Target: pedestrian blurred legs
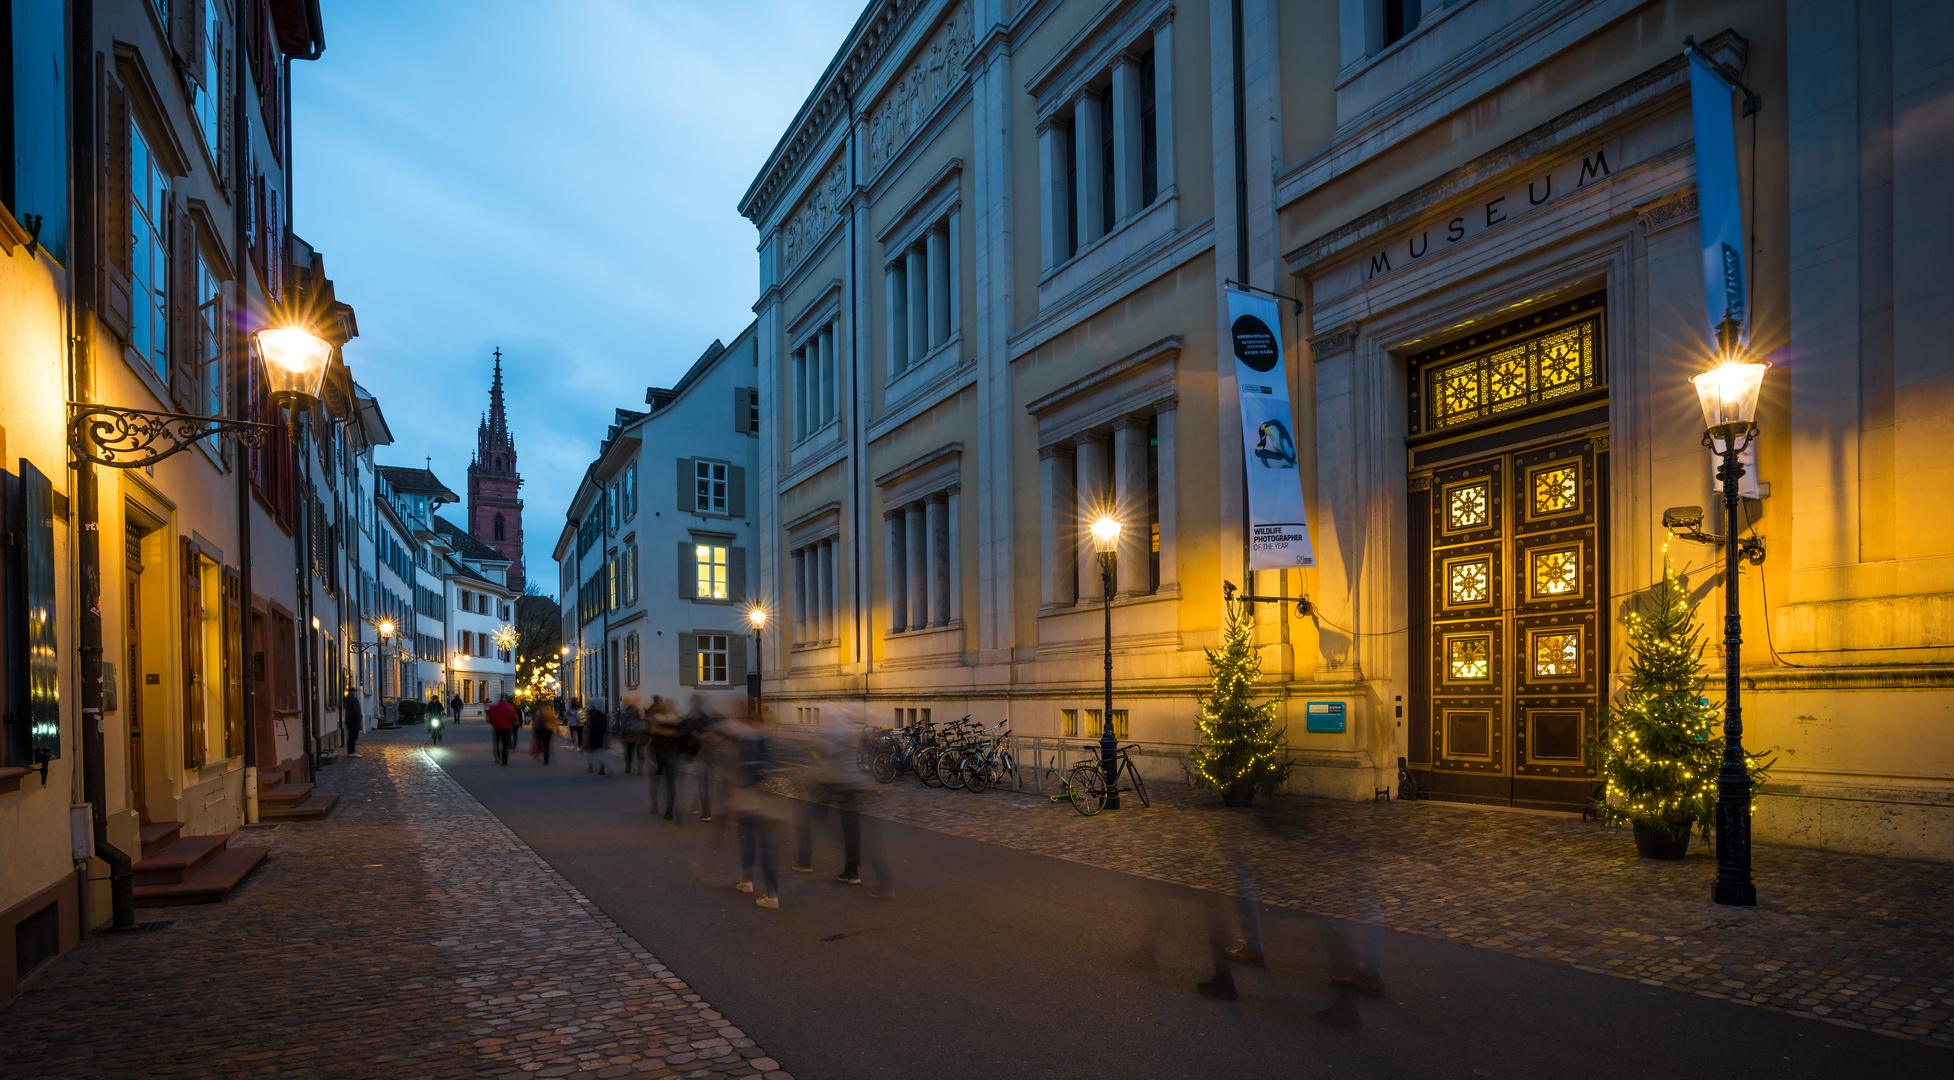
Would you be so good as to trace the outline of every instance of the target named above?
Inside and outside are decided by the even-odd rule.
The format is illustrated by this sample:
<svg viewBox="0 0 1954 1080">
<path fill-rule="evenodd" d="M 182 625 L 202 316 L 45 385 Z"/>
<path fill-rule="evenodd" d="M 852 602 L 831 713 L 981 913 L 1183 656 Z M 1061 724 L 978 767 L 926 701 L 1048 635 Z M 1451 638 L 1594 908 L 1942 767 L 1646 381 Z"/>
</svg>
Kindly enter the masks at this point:
<svg viewBox="0 0 1954 1080">
<path fill-rule="evenodd" d="M 817 820 L 826 820 L 829 808 L 825 803 L 811 802 L 800 802 L 797 817 L 798 844 L 797 857 L 793 867 L 796 871 L 811 872 L 813 868 L 814 826 Z"/>
<path fill-rule="evenodd" d="M 707 822 L 711 821 L 711 793 L 713 777 L 713 769 L 702 760 L 696 766 L 698 774 L 697 796 L 700 820 Z"/>
<path fill-rule="evenodd" d="M 754 813 L 743 813 L 738 816 L 738 828 L 741 862 L 741 892 L 753 891 L 754 870 L 757 864 L 765 885 L 765 891 L 760 900 L 774 899 L 775 903 L 767 906 L 777 906 L 778 888 L 777 866 L 774 855 L 771 822 L 762 815 Z"/>
<path fill-rule="evenodd" d="M 344 729 L 348 757 L 360 756 L 356 750 L 357 741 L 360 734 L 360 729 L 348 726 Z"/>
<path fill-rule="evenodd" d="M 651 800 L 651 813 L 658 815 L 660 802 L 659 793 L 661 782 L 664 790 L 664 819 L 679 823 L 679 818 L 676 812 L 676 763 L 670 755 L 654 756 L 654 769 L 649 780 Z"/>
<path fill-rule="evenodd" d="M 1373 884 L 1368 879 L 1359 879 L 1358 922 L 1350 924 L 1340 943 L 1332 968 L 1347 972 L 1333 976 L 1328 982 L 1340 992 L 1338 1002 L 1314 1015 L 1317 1021 L 1351 1031 L 1361 1030 L 1361 1020 L 1357 1007 L 1356 994 L 1381 999 L 1385 994 L 1383 975 L 1384 946 L 1381 907 Z"/>
<path fill-rule="evenodd" d="M 550 764 L 553 733 L 546 730 L 538 734 L 537 739 L 542 760 L 545 765 Z"/>
<path fill-rule="evenodd" d="M 637 771 L 642 765 L 642 749 L 639 743 L 631 741 L 625 741 L 623 745 L 624 771 L 627 775 Z"/>
</svg>

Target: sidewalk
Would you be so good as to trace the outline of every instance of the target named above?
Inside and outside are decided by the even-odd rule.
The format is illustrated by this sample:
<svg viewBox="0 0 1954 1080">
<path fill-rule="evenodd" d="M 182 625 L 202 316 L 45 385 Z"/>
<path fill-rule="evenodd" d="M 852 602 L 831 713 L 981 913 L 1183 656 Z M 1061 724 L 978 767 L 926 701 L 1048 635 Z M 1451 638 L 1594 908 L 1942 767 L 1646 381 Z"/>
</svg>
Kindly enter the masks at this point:
<svg viewBox="0 0 1954 1080">
<path fill-rule="evenodd" d="M 271 859 L 223 904 L 139 911 L 139 922 L 169 922 L 151 933 L 97 935 L 69 954 L 0 1016 L 7 1035 L 0 1077 L 148 1077 L 415 1078 L 596 1076 L 792 1079 L 772 1059 L 572 887 L 420 751 L 424 730 L 369 732 L 362 753 L 321 773 L 321 787 L 343 794 L 335 814 L 321 821 L 240 830 L 235 842 L 271 844 Z"/>
<path fill-rule="evenodd" d="M 1698 840 L 1680 863 L 1639 859 L 1628 832 L 1569 817 L 1432 802 L 1346 802 L 1282 795 L 1252 810 L 1229 810 L 1183 784 L 1150 783 L 1151 810 L 1127 795 L 1127 808 L 1087 818 L 1032 791 L 994 790 L 980 795 L 922 787 L 912 775 L 886 786 L 867 781 L 863 810 L 886 819 L 1198 888 L 1236 892 L 1226 851 L 1246 853 L 1264 902 L 1342 918 L 1376 919 L 1394 929 L 1511 953 L 1947 1047 L 1954 1041 L 1954 867 L 1759 845 L 1752 853 L 1760 907 L 1727 909 L 1708 902 L 1715 853 Z M 812 790 L 791 774 L 773 782 L 782 791 L 808 797 Z"/>
</svg>

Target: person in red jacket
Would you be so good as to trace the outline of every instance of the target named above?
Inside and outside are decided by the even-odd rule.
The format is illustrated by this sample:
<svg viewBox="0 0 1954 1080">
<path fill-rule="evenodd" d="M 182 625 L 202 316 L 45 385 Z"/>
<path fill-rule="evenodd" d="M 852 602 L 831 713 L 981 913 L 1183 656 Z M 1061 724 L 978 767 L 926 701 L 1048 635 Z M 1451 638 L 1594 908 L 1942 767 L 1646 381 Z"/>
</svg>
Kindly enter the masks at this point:
<svg viewBox="0 0 1954 1080">
<path fill-rule="evenodd" d="M 486 718 L 493 731 L 495 760 L 500 764 L 507 766 L 510 752 L 514 745 L 516 732 L 520 719 L 509 695 L 504 695 L 487 710 Z"/>
</svg>

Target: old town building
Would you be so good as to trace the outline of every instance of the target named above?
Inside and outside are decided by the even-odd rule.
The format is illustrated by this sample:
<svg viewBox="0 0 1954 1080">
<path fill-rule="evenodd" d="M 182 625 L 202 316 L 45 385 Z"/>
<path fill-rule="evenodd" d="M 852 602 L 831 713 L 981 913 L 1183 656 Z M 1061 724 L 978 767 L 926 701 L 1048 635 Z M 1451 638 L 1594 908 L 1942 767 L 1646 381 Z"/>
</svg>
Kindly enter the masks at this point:
<svg viewBox="0 0 1954 1080">
<path fill-rule="evenodd" d="M 1743 566 L 1747 743 L 1777 756 L 1755 820 L 1759 838 L 1847 850 L 1954 859 L 1954 768 L 1948 767 L 1947 534 L 1933 511 L 1948 401 L 1944 219 L 1930 180 L 1949 153 L 1948 14 L 1933 6 L 1637 0 L 1339 0 L 1182 4 L 1158 0 L 874 0 L 864 12 L 739 205 L 759 229 L 759 392 L 766 417 L 757 467 L 755 589 L 802 631 L 766 640 L 766 693 L 783 718 L 837 699 L 865 703 L 872 718 L 970 714 L 1032 736 L 1096 735 L 1103 595 L 1086 525 L 1108 510 L 1124 521 L 1111 600 L 1117 725 L 1166 773 L 1188 746 L 1228 584 L 1281 602 L 1255 605 L 1266 687 L 1282 703 L 1298 790 L 1364 799 L 1387 787 L 1428 797 L 1577 811 L 1593 792 L 1586 747 L 1625 663 L 1622 619 L 1671 558 L 1684 567 L 1715 639 L 1720 550 L 1690 535 L 1762 537 L 1762 562 Z M 1274 301 L 1295 445 L 1272 449 L 1299 473 L 1314 565 L 1249 572 L 1243 408 L 1237 368 L 1230 283 Z M 1691 375 L 1713 364 L 1715 306 L 1729 312 L 1769 372 L 1741 520 L 1721 523 Z M 1735 218 L 1717 305 L 1705 285 L 1698 159 L 1736 163 L 1715 214 Z M 1692 112 L 1693 62 L 1731 97 Z"/>
<path fill-rule="evenodd" d="M 754 501 L 750 487 L 758 452 L 761 410 L 757 390 L 757 329 L 754 323 L 727 344 L 715 340 L 672 387 L 648 387 L 645 411 L 620 409 L 568 508 L 555 549 L 562 599 L 565 694 L 608 709 L 697 691 L 721 697 L 744 698 L 753 662 L 748 619 L 750 559 L 754 541 Z M 774 624 L 770 632 L 788 633 L 786 624 Z"/>
</svg>

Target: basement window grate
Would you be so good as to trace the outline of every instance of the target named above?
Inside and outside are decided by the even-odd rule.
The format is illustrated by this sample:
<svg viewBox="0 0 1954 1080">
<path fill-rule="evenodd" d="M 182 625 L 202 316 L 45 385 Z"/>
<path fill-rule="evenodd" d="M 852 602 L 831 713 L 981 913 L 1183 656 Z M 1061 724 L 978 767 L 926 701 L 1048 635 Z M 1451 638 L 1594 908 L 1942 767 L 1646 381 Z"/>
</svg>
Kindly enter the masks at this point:
<svg viewBox="0 0 1954 1080">
<path fill-rule="evenodd" d="M 17 922 L 15 930 L 16 979 L 23 978 L 59 954 L 59 909 L 57 900 Z"/>
</svg>

